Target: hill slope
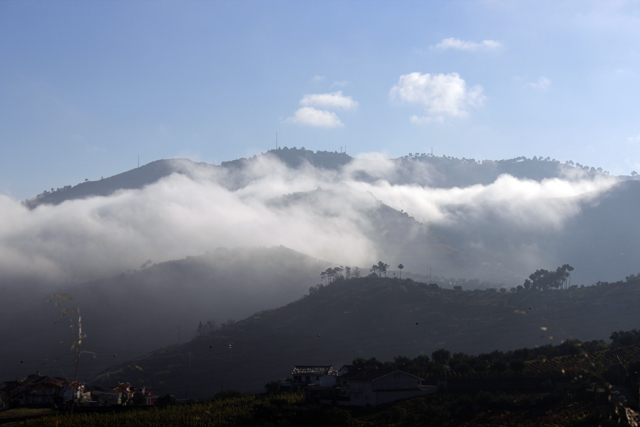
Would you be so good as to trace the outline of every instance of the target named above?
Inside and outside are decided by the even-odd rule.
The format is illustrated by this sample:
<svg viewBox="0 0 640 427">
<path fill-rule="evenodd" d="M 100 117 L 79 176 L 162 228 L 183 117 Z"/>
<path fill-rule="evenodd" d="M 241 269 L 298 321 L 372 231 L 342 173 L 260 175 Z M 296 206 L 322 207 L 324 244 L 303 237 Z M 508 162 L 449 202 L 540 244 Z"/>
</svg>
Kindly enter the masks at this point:
<svg viewBox="0 0 640 427">
<path fill-rule="evenodd" d="M 11 326 L 0 330 L 0 340 L 3 344 L 3 350 L 0 354 L 0 378 L 5 379 L 27 376 L 37 370 L 48 374 L 68 377 L 72 371 L 72 353 L 69 349 L 72 339 L 66 318 L 60 318 L 62 308 L 74 308 L 74 303 L 57 307 L 46 303 L 47 296 L 53 293 L 68 293 L 81 310 L 83 330 L 88 335 L 83 347 L 88 353 L 82 356 L 81 375 L 85 377 L 92 375 L 120 360 L 127 360 L 146 353 L 159 347 L 189 340 L 194 337 L 199 322 L 213 321 L 219 324 L 231 318 L 238 319 L 265 308 L 279 306 L 304 295 L 309 287 L 317 283 L 318 272 L 324 270 L 327 264 L 283 247 L 268 248 L 253 248 L 219 249 L 203 256 L 151 265 L 136 271 L 130 271 L 117 276 L 74 285 L 63 285 L 16 283 L 6 284 L 0 316 L 1 323 Z"/>
<path fill-rule="evenodd" d="M 307 297 L 278 309 L 258 313 L 232 325 L 225 326 L 211 334 L 204 334 L 183 345 L 168 347 L 104 372 L 95 378 L 95 382 L 106 386 L 124 380 L 148 386 L 161 393 L 177 393 L 186 389 L 190 396 L 207 397 L 224 387 L 248 391 L 259 391 L 266 382 L 287 376 L 293 365 L 331 364 L 338 367 L 357 357 L 375 357 L 381 360 L 389 360 L 398 355 L 413 357 L 444 347 L 453 352 L 478 353 L 556 343 L 567 338 L 585 340 L 606 338 L 613 330 L 637 327 L 637 307 L 640 302 L 640 280 L 562 291 L 503 293 L 488 291 L 456 291 L 406 280 L 367 277 L 358 279 L 339 280 L 328 286 L 320 288 Z"/>
</svg>

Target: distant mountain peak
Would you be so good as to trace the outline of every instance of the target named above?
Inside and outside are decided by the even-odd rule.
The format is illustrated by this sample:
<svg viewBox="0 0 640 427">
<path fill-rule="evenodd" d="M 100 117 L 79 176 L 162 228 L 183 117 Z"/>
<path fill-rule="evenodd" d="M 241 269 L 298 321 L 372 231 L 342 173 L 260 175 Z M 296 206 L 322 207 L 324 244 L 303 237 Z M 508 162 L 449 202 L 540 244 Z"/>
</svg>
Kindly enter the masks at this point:
<svg viewBox="0 0 640 427">
<path fill-rule="evenodd" d="M 56 205 L 68 200 L 81 199 L 97 196 L 108 196 L 119 190 L 134 189 L 139 189 L 175 172 L 184 173 L 196 163 L 188 159 L 161 159 L 113 176 L 94 181 L 86 181 L 73 186 L 66 186 L 51 192 L 46 191 L 31 199 L 24 202 L 28 208 L 33 209 L 42 204 L 49 204 Z"/>
</svg>

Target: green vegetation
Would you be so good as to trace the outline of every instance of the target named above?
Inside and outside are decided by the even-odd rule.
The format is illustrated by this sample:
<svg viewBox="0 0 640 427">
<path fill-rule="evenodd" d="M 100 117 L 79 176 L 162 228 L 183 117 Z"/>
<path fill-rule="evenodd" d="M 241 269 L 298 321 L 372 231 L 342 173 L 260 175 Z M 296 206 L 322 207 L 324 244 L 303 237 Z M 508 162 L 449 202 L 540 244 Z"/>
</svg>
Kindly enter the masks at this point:
<svg viewBox="0 0 640 427">
<path fill-rule="evenodd" d="M 494 426 L 498 425 L 527 426 L 551 425 L 560 426 L 627 425 L 621 411 L 612 406 L 602 399 L 596 401 L 585 389 L 584 384 L 577 383 L 569 384 L 561 383 L 549 387 L 545 390 L 530 393 L 510 392 L 499 392 L 443 393 L 416 398 L 376 408 L 342 408 L 302 403 L 302 394 L 252 395 L 224 398 L 220 397 L 207 401 L 181 405 L 105 413 L 78 413 L 71 418 L 61 415 L 26 421 L 22 425 L 44 427 L 64 425 L 72 427 L 100 426 L 138 427 L 155 426 L 233 427 L 265 426 L 345 427 L 392 426 Z"/>
<path fill-rule="evenodd" d="M 484 381 L 485 388 L 481 387 L 453 390 L 451 386 L 443 392 L 372 408 L 357 408 L 335 407 L 303 403 L 301 393 L 274 393 L 259 395 L 243 395 L 234 391 L 219 393 L 211 400 L 178 405 L 172 404 L 151 408 L 95 413 L 78 413 L 71 418 L 61 415 L 26 421 L 24 425 L 47 427 L 63 425 L 74 426 L 118 426 L 122 427 L 165 426 L 265 426 L 340 426 L 359 427 L 396 426 L 400 427 L 427 426 L 490 426 L 503 425 L 527 427 L 540 426 L 621 426 L 632 425 L 627 418 L 636 416 L 635 410 L 626 405 L 612 404 L 608 386 L 594 376 L 567 376 L 549 378 L 528 390 L 522 390 L 520 383 L 514 382 L 514 386 L 491 391 L 493 381 Z M 438 350 L 431 356 L 435 363 L 450 363 L 458 357 L 444 350 Z M 548 365 L 557 367 L 575 365 L 569 359 L 575 356 L 562 356 L 548 361 Z M 617 355 L 640 355 L 640 347 L 623 347 L 616 350 Z M 387 366 L 404 364 L 411 369 L 411 360 L 397 356 L 393 362 L 383 364 Z M 381 363 L 374 360 L 355 359 L 354 364 L 363 368 Z M 519 375 L 507 370 L 503 374 L 507 376 Z M 594 360 L 599 360 L 601 356 L 591 355 Z M 533 364 L 528 362 L 526 372 Z M 562 353 L 567 348 L 556 350 Z M 509 362 L 509 370 L 514 366 Z"/>
<path fill-rule="evenodd" d="M 340 273 L 327 285 L 314 286 L 306 297 L 275 310 L 267 310 L 197 337 L 184 345 L 164 348 L 139 359 L 103 372 L 96 380 L 98 385 L 107 387 L 118 381 L 127 381 L 146 386 L 158 394 L 174 393 L 178 390 L 190 397 L 208 397 L 228 386 L 247 392 L 261 392 L 267 382 L 287 377 L 295 364 L 332 364 L 337 367 L 351 362 L 355 357 L 391 360 L 400 354 L 419 366 L 411 371 L 420 376 L 506 375 L 515 372 L 526 374 L 535 360 L 580 354 L 583 347 L 590 353 L 606 350 L 607 344 L 600 338 L 610 336 L 612 330 L 630 330 L 637 326 L 637 308 L 640 304 L 640 281 L 636 276 L 614 283 L 602 283 L 588 287 L 549 288 L 545 291 L 530 289 L 503 293 L 487 290 L 455 290 L 405 279 L 372 276 L 347 279 Z M 450 361 L 438 365 L 429 357 L 440 348 L 450 352 Z M 613 343 L 627 339 L 622 336 Z"/>
<path fill-rule="evenodd" d="M 498 351 L 476 355 L 470 355 L 462 353 L 451 353 L 443 348 L 434 352 L 431 357 L 422 355 L 412 358 L 404 356 L 395 356 L 392 361 L 382 362 L 374 358 L 355 358 L 352 363 L 356 367 L 367 369 L 376 367 L 398 369 L 428 379 L 491 378 L 509 378 L 516 377 L 561 379 L 584 376 L 603 379 L 607 374 L 609 367 L 621 363 L 630 372 L 638 376 L 636 366 L 640 360 L 640 346 L 636 344 L 622 347 L 613 344 L 609 345 L 603 340 L 582 343 L 577 340 L 569 340 L 557 346 L 548 345 L 532 349 L 524 348 L 506 352 Z"/>
<path fill-rule="evenodd" d="M 71 427 L 106 426 L 132 427 L 137 426 L 216 426 L 220 427 L 229 426 L 257 425 L 252 422 L 256 419 L 266 419 L 280 415 L 280 410 L 298 408 L 302 400 L 302 393 L 297 393 L 274 395 L 239 395 L 239 393 L 227 393 L 218 395 L 213 399 L 208 401 L 138 410 L 116 411 L 108 413 L 93 413 L 89 412 L 77 413 L 70 418 L 64 415 L 60 415 L 26 422 L 25 425 L 46 427 L 64 425 Z M 299 417 L 312 420 L 315 415 L 301 407 L 298 411 Z"/>
</svg>

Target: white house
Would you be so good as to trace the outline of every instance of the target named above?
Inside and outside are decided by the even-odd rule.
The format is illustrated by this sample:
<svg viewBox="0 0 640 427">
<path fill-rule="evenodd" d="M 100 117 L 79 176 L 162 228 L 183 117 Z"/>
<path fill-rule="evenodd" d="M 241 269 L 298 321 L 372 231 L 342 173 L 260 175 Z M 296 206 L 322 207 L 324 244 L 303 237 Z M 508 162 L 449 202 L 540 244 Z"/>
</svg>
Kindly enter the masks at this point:
<svg viewBox="0 0 640 427">
<path fill-rule="evenodd" d="M 291 373 L 292 383 L 292 389 L 299 389 L 306 386 L 313 385 L 323 387 L 331 387 L 335 385 L 338 372 L 330 365 L 324 366 L 296 365 Z"/>
</svg>

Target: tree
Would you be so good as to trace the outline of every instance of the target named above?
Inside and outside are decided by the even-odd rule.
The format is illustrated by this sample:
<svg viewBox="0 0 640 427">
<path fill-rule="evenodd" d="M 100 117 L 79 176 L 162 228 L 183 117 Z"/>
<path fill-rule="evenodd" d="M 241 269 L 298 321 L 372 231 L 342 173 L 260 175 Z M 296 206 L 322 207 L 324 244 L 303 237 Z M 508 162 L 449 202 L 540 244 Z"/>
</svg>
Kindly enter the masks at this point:
<svg viewBox="0 0 640 427">
<path fill-rule="evenodd" d="M 334 281 L 339 278 L 345 278 L 342 274 L 343 268 L 341 267 L 335 267 L 333 268 L 328 268 L 320 274 L 321 279 L 328 285 Z"/>
<path fill-rule="evenodd" d="M 529 276 L 529 279 L 526 279 L 524 283 L 524 288 L 533 290 L 546 291 L 553 288 L 556 289 L 561 287 L 568 288 L 570 284 L 570 275 L 574 268 L 568 264 L 564 264 L 563 266 L 557 268 L 556 271 L 550 271 L 542 269 L 537 270 Z"/>
<path fill-rule="evenodd" d="M 342 267 L 334 267 L 333 270 L 333 277 L 332 275 L 333 280 L 331 281 L 334 281 L 339 278 L 343 278 L 343 277 L 342 273 L 343 269 Z"/>
<path fill-rule="evenodd" d="M 395 369 L 406 371 L 409 367 L 410 364 L 411 366 L 412 361 L 409 357 L 403 356 L 397 356 L 395 357 L 394 358 L 393 365 Z"/>
<path fill-rule="evenodd" d="M 400 280 L 401 278 L 401 273 L 403 268 L 404 268 L 403 264 L 399 264 L 397 267 L 400 271 Z"/>
<path fill-rule="evenodd" d="M 518 374 L 522 373 L 524 370 L 526 366 L 524 361 L 520 359 L 513 359 L 509 361 L 509 368 L 514 372 Z"/>
<path fill-rule="evenodd" d="M 174 396 L 168 394 L 158 398 L 156 404 L 159 406 L 165 406 L 177 404 L 177 402 Z"/>
<path fill-rule="evenodd" d="M 616 347 L 620 347 L 640 344 L 640 331 L 634 329 L 630 331 L 617 331 L 612 333 L 610 337 L 612 341 L 611 346 L 615 348 Z"/>
<path fill-rule="evenodd" d="M 381 368 L 384 364 L 373 357 L 367 360 L 361 357 L 358 357 L 352 361 L 352 365 L 357 369 L 364 369 Z"/>
<path fill-rule="evenodd" d="M 129 404 L 138 406 L 147 404 L 146 403 L 146 398 L 143 394 L 143 393 L 138 392 L 140 393 L 135 393 Z"/>
<path fill-rule="evenodd" d="M 278 392 L 279 390 L 279 382 L 277 381 L 271 381 L 265 384 L 265 392 L 268 394 L 273 394 Z"/>
<path fill-rule="evenodd" d="M 327 281 L 328 279 L 327 272 L 326 270 L 322 272 L 321 272 L 320 276 L 322 281 L 327 282 L 325 283 L 329 283 Z"/>
<path fill-rule="evenodd" d="M 377 274 L 378 277 L 382 277 L 383 273 L 386 277 L 387 268 L 390 266 L 388 264 L 384 263 L 381 261 L 377 262 L 379 263 L 373 265 L 370 270 L 372 273 Z"/>
<path fill-rule="evenodd" d="M 360 278 L 361 276 L 361 270 L 356 266 L 353 273 L 354 274 L 354 278 Z"/>
<path fill-rule="evenodd" d="M 442 365 L 446 365 L 451 357 L 450 352 L 444 349 L 440 349 L 435 351 L 432 353 L 432 359 L 433 361 Z"/>
<path fill-rule="evenodd" d="M 491 366 L 491 371 L 499 373 L 502 373 L 506 371 L 508 367 L 507 363 L 503 360 L 499 359 L 499 360 L 494 361 Z"/>
<path fill-rule="evenodd" d="M 388 264 L 384 263 L 381 261 L 379 261 L 377 265 L 378 265 L 378 269 L 381 275 L 383 272 L 386 278 L 387 269 L 389 266 Z"/>
<path fill-rule="evenodd" d="M 372 273 L 380 277 L 380 274 L 378 266 L 374 264 L 371 268 L 370 271 Z"/>
<path fill-rule="evenodd" d="M 457 372 L 461 373 L 462 374 L 466 374 L 470 372 L 471 371 L 471 367 L 468 363 L 464 362 L 459 362 L 461 363 L 457 363 L 455 367 L 453 369 Z"/>
</svg>

